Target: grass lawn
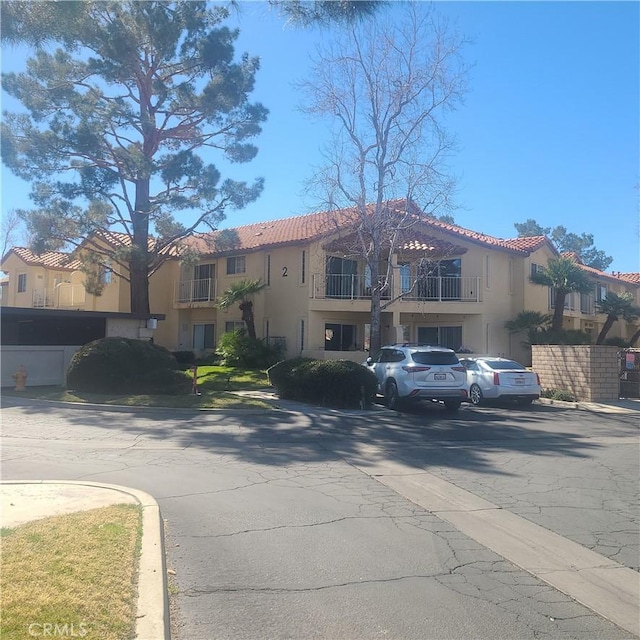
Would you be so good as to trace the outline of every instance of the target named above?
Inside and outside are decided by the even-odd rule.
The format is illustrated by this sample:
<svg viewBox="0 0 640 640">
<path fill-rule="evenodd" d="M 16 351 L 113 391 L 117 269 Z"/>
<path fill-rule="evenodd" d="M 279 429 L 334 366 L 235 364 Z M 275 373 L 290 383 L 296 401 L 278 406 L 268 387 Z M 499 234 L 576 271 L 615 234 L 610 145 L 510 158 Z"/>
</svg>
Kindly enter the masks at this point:
<svg viewBox="0 0 640 640">
<path fill-rule="evenodd" d="M 15 640 L 38 636 L 83 637 L 87 639 L 126 640 L 134 638 L 137 607 L 137 570 L 141 536 L 141 510 L 139 506 L 122 504 L 87 511 L 52 517 L 1 530 L 2 619 L 0 623 L 0 636 L 4 640 Z"/>
<path fill-rule="evenodd" d="M 198 366 L 198 390 L 201 395 L 187 394 L 178 396 L 166 395 L 114 395 L 78 392 L 57 387 L 29 387 L 23 392 L 15 392 L 10 389 L 3 390 L 3 394 L 59 401 L 115 405 L 188 408 L 268 409 L 271 405 L 260 400 L 234 394 L 233 391 L 247 391 L 263 389 L 269 386 L 268 378 L 264 371 L 245 370 L 219 366 Z M 191 372 L 187 371 L 185 375 L 191 376 Z"/>
</svg>

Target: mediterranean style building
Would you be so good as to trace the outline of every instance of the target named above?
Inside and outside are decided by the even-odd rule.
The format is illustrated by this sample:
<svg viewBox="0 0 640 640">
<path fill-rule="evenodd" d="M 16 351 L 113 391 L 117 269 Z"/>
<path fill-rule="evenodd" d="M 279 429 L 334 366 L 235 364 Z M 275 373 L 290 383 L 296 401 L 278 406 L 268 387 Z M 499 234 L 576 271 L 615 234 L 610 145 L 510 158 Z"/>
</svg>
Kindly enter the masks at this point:
<svg viewBox="0 0 640 640">
<path fill-rule="evenodd" d="M 150 278 L 151 313 L 165 316 L 154 331 L 154 341 L 172 351 L 193 350 L 200 356 L 213 351 L 222 333 L 244 326 L 238 306 L 223 311 L 214 304 L 221 293 L 240 280 L 260 280 L 267 286 L 253 298 L 258 336 L 285 349 L 286 358 L 300 355 L 324 359 L 346 358 L 362 362 L 369 345 L 371 274 L 355 249 L 353 210 L 340 210 L 267 221 L 190 237 L 187 242 L 199 257 L 197 262 L 182 263 L 178 257 L 169 257 Z M 522 345 L 523 336 L 511 334 L 504 325 L 524 310 L 550 314 L 553 309 L 553 291 L 530 282 L 530 274 L 559 254 L 545 236 L 501 239 L 422 215 L 401 234 L 380 270 L 392 274 L 382 295 L 382 343 L 409 342 L 440 344 L 454 349 L 509 357 L 527 362 L 530 356 Z M 102 295 L 87 293 L 80 263 L 67 253 L 53 252 L 36 255 L 26 248 L 14 247 L 3 257 L 0 267 L 8 276 L 2 287 L 2 304 L 10 307 L 68 309 L 122 312 L 129 311 L 129 284 L 108 267 L 101 270 Z M 586 331 L 595 340 L 606 318 L 595 305 L 609 293 L 631 292 L 636 305 L 640 305 L 640 273 L 606 273 L 581 265 L 594 281 L 591 294 L 570 294 L 565 302 L 564 328 Z M 607 337 L 631 338 L 640 325 L 617 320 Z M 406 210 L 406 201 L 392 201 L 387 206 Z M 108 234 L 110 242 L 118 242 L 118 234 Z"/>
</svg>

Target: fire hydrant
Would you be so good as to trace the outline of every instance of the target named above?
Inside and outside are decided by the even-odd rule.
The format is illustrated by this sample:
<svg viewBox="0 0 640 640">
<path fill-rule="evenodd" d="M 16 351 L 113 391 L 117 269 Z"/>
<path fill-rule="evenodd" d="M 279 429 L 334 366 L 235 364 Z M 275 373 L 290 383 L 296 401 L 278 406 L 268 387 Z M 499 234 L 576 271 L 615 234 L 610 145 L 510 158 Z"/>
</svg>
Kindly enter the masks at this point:
<svg viewBox="0 0 640 640">
<path fill-rule="evenodd" d="M 14 389 L 16 391 L 25 391 L 26 387 L 27 373 L 24 367 L 24 365 L 20 365 L 16 373 L 12 374 L 12 377 L 16 385 Z"/>
</svg>

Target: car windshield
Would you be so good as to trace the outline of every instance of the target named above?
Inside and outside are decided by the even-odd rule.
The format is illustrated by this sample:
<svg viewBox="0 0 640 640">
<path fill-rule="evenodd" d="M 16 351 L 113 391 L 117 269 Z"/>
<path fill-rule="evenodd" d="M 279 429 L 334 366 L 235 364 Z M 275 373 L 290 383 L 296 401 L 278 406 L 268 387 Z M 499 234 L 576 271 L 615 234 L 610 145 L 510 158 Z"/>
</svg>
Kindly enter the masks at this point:
<svg viewBox="0 0 640 640">
<path fill-rule="evenodd" d="M 506 360 L 484 360 L 483 362 L 489 367 L 495 370 L 524 370 L 525 368 L 520 364 L 514 361 Z"/>
<path fill-rule="evenodd" d="M 433 365 L 456 365 L 460 363 L 454 352 L 440 351 L 419 351 L 411 353 L 412 360 L 418 364 Z"/>
</svg>

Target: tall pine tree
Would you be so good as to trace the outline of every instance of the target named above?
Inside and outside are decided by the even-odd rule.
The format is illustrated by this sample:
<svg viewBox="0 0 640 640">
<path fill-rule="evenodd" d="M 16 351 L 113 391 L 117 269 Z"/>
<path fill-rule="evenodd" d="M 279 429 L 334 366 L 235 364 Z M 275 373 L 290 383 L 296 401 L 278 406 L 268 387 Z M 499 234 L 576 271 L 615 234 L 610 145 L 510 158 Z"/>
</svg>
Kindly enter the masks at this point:
<svg viewBox="0 0 640 640">
<path fill-rule="evenodd" d="M 234 47 L 238 32 L 223 25 L 228 10 L 201 2 L 98 2 L 46 3 L 3 2 L 2 40 L 30 44 L 35 52 L 25 72 L 2 74 L 3 89 L 23 105 L 25 112 L 4 115 L 2 130 L 2 160 L 16 175 L 31 182 L 35 209 L 21 212 L 39 250 L 58 249 L 100 231 L 118 231 L 126 234 L 114 262 L 125 266 L 119 273 L 131 283 L 131 312 L 149 314 L 148 276 L 162 263 L 165 248 L 201 227 L 214 230 L 229 208 L 240 209 L 259 196 L 264 182 L 260 178 L 250 184 L 222 178 L 218 168 L 203 157 L 208 150 L 216 150 L 232 162 L 249 162 L 258 152 L 251 140 L 259 134 L 268 112 L 261 104 L 249 102 L 260 61 L 245 54 L 236 60 Z"/>
</svg>

